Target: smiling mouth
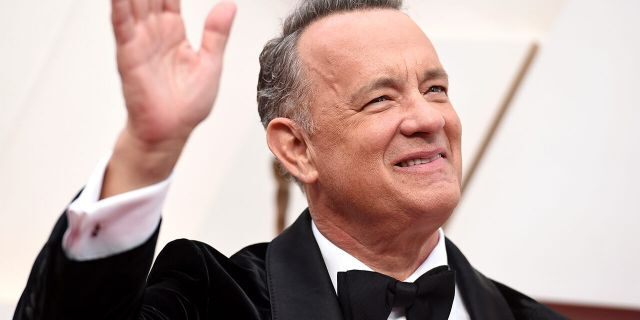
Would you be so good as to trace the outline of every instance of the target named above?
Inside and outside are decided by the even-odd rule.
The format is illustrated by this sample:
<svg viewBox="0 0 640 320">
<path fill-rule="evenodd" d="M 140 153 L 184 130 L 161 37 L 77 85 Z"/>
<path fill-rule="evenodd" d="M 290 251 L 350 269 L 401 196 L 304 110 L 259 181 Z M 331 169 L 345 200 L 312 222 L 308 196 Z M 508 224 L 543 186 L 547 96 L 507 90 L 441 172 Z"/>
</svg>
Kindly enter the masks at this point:
<svg viewBox="0 0 640 320">
<path fill-rule="evenodd" d="M 406 167 L 410 167 L 418 165 L 430 163 L 439 159 L 445 157 L 443 153 L 439 153 L 427 158 L 419 158 L 403 161 L 395 165 L 395 166 L 404 168 Z"/>
</svg>

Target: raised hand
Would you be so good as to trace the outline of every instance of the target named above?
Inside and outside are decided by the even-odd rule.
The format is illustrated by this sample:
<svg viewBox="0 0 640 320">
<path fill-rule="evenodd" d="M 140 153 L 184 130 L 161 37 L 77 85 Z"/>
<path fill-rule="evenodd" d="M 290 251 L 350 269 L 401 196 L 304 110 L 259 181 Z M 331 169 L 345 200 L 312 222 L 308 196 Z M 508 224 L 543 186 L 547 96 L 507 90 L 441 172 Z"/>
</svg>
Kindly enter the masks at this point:
<svg viewBox="0 0 640 320">
<path fill-rule="evenodd" d="M 223 53 L 236 9 L 235 4 L 228 2 L 218 3 L 207 16 L 200 50 L 192 49 L 186 38 L 184 23 L 180 14 L 180 0 L 112 0 L 112 21 L 117 47 L 117 63 L 122 82 L 122 87 L 128 114 L 127 124 L 120 136 L 108 167 L 103 186 L 102 198 L 137 188 L 162 180 L 170 174 L 191 132 L 211 111 L 217 92 L 221 73 Z"/>
</svg>

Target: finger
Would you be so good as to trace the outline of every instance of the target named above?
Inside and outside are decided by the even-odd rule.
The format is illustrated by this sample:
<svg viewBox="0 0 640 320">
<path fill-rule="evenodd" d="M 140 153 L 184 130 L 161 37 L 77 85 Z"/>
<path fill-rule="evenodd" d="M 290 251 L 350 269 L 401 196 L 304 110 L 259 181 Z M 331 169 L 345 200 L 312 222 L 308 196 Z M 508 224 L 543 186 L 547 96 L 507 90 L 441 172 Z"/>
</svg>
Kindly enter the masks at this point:
<svg viewBox="0 0 640 320">
<path fill-rule="evenodd" d="M 180 0 L 164 0 L 163 3 L 163 10 L 175 13 L 180 13 Z"/>
<path fill-rule="evenodd" d="M 232 23 L 234 19 L 236 11 L 236 6 L 234 2 L 224 1 L 219 3 L 212 9 L 207 18 L 205 24 L 200 52 L 202 54 L 209 56 L 209 58 L 221 58 L 228 38 Z"/>
<path fill-rule="evenodd" d="M 163 0 L 149 0 L 149 12 L 152 13 L 156 14 L 161 12 L 163 7 Z"/>
<path fill-rule="evenodd" d="M 131 6 L 128 0 L 112 0 L 112 17 L 111 15 L 114 33 L 116 40 L 116 42 L 120 44 L 129 41 L 133 37 L 135 28 L 134 29 L 134 24 Z"/>
<path fill-rule="evenodd" d="M 149 13 L 149 1 L 147 0 L 131 0 L 131 5 L 133 13 L 134 16 L 136 20 L 145 20 Z"/>
</svg>

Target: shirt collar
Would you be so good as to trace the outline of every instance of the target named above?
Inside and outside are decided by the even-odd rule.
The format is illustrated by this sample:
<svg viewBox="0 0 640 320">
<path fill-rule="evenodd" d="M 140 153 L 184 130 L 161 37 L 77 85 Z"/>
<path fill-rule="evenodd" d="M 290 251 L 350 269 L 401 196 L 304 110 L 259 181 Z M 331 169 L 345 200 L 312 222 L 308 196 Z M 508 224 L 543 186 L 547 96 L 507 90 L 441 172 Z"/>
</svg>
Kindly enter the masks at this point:
<svg viewBox="0 0 640 320">
<path fill-rule="evenodd" d="M 312 220 L 312 231 L 320 250 L 335 291 L 337 292 L 337 276 L 338 272 L 342 272 L 350 270 L 358 270 L 373 271 L 368 266 L 334 244 L 322 235 Z M 409 282 L 413 282 L 422 275 L 433 268 L 443 265 L 448 265 L 447 255 L 445 245 L 443 229 L 438 229 L 439 238 L 438 242 L 431 253 L 415 271 L 404 281 Z"/>
</svg>

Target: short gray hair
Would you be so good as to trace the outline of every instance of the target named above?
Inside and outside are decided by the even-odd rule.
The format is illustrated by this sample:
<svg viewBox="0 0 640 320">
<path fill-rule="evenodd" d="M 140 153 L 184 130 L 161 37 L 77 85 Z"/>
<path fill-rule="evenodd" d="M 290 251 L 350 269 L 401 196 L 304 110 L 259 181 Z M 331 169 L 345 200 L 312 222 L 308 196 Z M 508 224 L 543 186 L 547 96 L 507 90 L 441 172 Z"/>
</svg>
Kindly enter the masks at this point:
<svg viewBox="0 0 640 320">
<path fill-rule="evenodd" d="M 303 0 L 291 14 L 284 21 L 281 35 L 268 41 L 259 56 L 260 68 L 257 90 L 258 109 L 262 124 L 266 128 L 270 121 L 278 117 L 290 118 L 304 130 L 308 133 L 312 133 L 313 129 L 309 108 L 311 96 L 309 90 L 308 80 L 302 75 L 304 69 L 297 52 L 297 43 L 304 29 L 313 22 L 319 19 L 335 13 L 371 9 L 391 9 L 400 10 L 403 0 Z"/>
</svg>

